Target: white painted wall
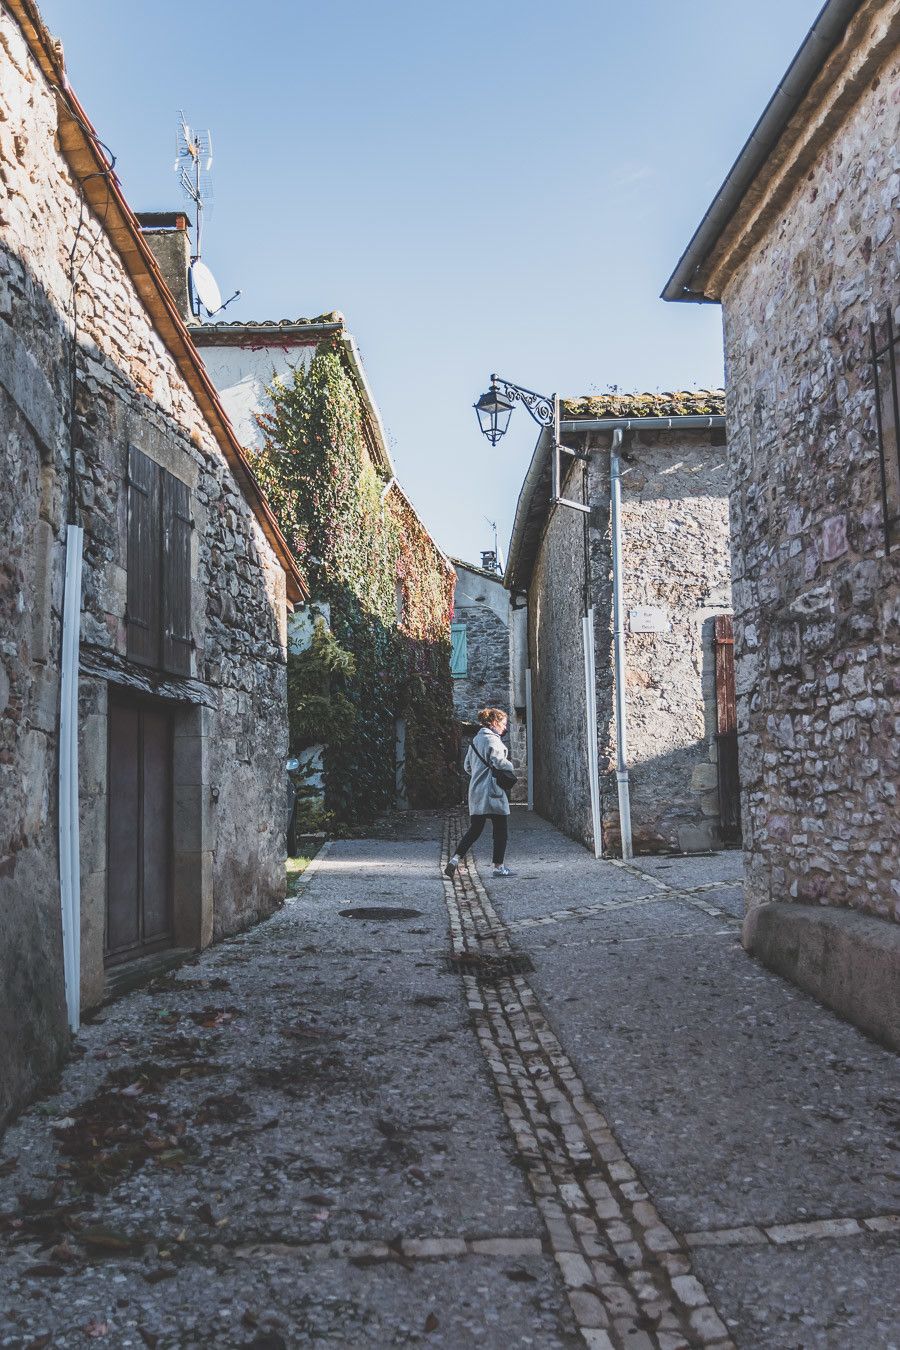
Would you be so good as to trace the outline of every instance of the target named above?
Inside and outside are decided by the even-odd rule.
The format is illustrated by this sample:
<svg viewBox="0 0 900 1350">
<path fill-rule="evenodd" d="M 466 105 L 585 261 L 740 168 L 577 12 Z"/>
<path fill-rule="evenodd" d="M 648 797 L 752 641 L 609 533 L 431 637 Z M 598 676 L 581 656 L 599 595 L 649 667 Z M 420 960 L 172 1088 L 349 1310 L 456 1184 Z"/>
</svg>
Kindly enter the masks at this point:
<svg viewBox="0 0 900 1350">
<path fill-rule="evenodd" d="M 470 570 L 462 563 L 456 561 L 457 581 L 455 590 L 454 605 L 456 609 L 481 603 L 491 609 L 504 624 L 509 625 L 509 593 L 499 578 L 495 579 L 487 577 L 482 573 Z"/>
<path fill-rule="evenodd" d="M 514 707 L 526 707 L 526 670 L 528 666 L 528 638 L 527 607 L 520 602 L 520 607 L 515 609 L 510 608 L 510 673 L 512 693 L 512 702 Z"/>
<path fill-rule="evenodd" d="M 315 351 L 315 345 L 301 346 L 293 345 L 283 346 L 269 345 L 259 348 L 240 346 L 219 346 L 198 344 L 205 365 L 241 443 L 251 449 L 261 449 L 263 440 L 255 418 L 256 413 L 267 410 L 269 402 L 266 391 L 276 376 L 288 377 L 298 365 L 308 368 Z"/>
</svg>

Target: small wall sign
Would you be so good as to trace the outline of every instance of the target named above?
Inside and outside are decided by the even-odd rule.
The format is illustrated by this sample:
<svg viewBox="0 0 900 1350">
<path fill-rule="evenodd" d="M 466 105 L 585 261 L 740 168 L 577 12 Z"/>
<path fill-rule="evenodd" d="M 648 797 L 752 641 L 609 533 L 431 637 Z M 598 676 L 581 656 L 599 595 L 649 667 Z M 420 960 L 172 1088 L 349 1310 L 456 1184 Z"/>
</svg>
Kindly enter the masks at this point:
<svg viewBox="0 0 900 1350">
<path fill-rule="evenodd" d="M 629 628 L 632 633 L 668 633 L 670 629 L 670 623 L 666 609 L 651 607 L 641 607 L 629 610 Z"/>
</svg>

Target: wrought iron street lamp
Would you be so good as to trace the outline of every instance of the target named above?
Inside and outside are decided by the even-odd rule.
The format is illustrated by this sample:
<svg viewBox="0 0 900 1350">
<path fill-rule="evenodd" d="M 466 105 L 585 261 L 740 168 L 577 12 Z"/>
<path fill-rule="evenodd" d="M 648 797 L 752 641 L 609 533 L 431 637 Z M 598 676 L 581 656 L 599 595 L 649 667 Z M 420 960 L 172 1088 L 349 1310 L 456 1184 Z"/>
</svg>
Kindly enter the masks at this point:
<svg viewBox="0 0 900 1350">
<path fill-rule="evenodd" d="M 492 445 L 496 445 L 498 441 L 506 432 L 513 407 L 512 403 L 502 397 L 492 378 L 492 382 L 490 390 L 482 395 L 474 406 L 476 411 L 481 431 L 488 439 Z"/>
<path fill-rule="evenodd" d="M 560 443 L 560 412 L 559 399 L 556 394 L 547 397 L 492 374 L 489 390 L 480 397 L 474 406 L 481 431 L 492 445 L 496 445 L 507 429 L 515 402 L 521 402 L 540 427 L 550 428 L 552 441 L 552 504 L 566 505 L 586 514 L 590 508 L 585 504 L 560 496 L 561 479 L 560 458 L 562 452 L 577 459 L 586 460 L 588 456 Z"/>
</svg>

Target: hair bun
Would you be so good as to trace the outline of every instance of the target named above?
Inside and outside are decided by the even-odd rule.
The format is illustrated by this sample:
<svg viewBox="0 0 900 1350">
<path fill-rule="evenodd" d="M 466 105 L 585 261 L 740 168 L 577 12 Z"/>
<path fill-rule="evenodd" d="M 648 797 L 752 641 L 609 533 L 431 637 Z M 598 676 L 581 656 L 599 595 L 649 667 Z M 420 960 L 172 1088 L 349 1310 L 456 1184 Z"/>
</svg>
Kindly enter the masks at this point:
<svg viewBox="0 0 900 1350">
<path fill-rule="evenodd" d="M 487 707 L 478 711 L 477 717 L 482 726 L 488 726 L 502 719 L 507 719 L 507 715 L 505 711 L 501 709 L 493 707 Z"/>
</svg>

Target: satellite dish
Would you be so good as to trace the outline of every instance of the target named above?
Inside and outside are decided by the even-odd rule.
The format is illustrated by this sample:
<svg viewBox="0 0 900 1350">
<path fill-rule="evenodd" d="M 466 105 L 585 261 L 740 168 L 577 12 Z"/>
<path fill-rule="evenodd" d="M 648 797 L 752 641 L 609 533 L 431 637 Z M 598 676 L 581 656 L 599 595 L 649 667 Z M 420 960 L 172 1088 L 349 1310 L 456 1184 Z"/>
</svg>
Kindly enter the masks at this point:
<svg viewBox="0 0 900 1350">
<path fill-rule="evenodd" d="M 209 268 L 199 258 L 190 266 L 189 273 L 193 288 L 198 300 L 211 316 L 222 307 L 222 297 L 218 286 Z"/>
</svg>

